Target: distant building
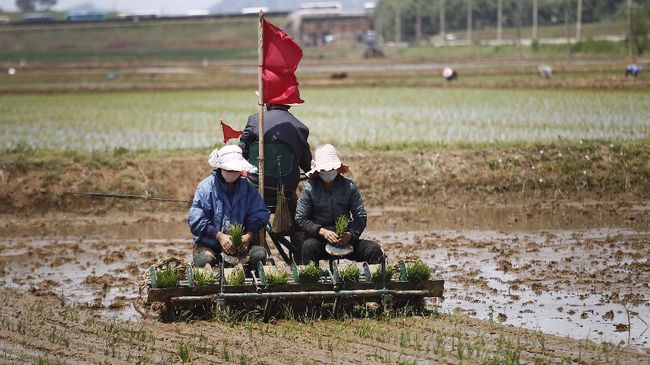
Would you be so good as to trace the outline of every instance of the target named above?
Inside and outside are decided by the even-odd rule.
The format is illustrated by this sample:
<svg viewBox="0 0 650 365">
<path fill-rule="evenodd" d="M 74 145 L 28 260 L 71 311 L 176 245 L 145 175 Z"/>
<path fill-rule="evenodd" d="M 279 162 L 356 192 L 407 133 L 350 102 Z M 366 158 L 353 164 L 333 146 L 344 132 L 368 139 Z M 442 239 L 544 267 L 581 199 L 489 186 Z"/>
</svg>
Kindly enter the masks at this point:
<svg viewBox="0 0 650 365">
<path fill-rule="evenodd" d="M 269 11 L 268 7 L 244 7 L 246 8 L 242 8 L 240 12 L 242 14 L 258 14 L 260 10 L 266 13 Z"/>
<path fill-rule="evenodd" d="M 195 9 L 187 11 L 186 16 L 193 17 L 199 17 L 206 16 L 210 15 L 210 12 L 208 10 L 204 9 Z"/>
<path fill-rule="evenodd" d="M 28 13 L 21 18 L 21 22 L 24 23 L 50 23 L 56 21 L 56 19 L 51 15 L 47 13 Z"/>
<path fill-rule="evenodd" d="M 66 20 L 72 22 L 95 22 L 104 21 L 108 20 L 108 13 L 103 11 L 81 10 L 71 10 L 66 13 Z"/>
<path fill-rule="evenodd" d="M 317 2 L 302 4 L 299 9 L 290 14 L 288 28 L 296 40 L 302 44 L 308 46 L 316 46 L 325 44 L 334 41 L 358 41 L 360 35 L 371 29 L 370 7 L 366 7 L 367 11 L 361 12 L 343 12 L 341 3 L 337 2 Z"/>
<path fill-rule="evenodd" d="M 118 18 L 123 19 L 129 19 L 134 21 L 138 21 L 140 19 L 155 19 L 161 17 L 161 12 L 154 10 L 137 10 L 133 11 L 128 11 L 122 12 L 118 14 Z"/>
</svg>

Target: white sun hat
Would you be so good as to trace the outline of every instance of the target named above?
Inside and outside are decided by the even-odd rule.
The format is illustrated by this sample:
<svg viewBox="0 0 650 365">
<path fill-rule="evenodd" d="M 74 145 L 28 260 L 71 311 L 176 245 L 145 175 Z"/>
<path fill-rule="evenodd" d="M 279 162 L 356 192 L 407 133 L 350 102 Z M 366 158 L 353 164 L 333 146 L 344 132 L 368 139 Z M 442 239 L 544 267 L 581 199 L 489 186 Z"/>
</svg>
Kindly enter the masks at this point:
<svg viewBox="0 0 650 365">
<path fill-rule="evenodd" d="M 314 153 L 314 157 L 311 163 L 311 170 L 307 173 L 308 177 L 317 172 L 322 171 L 338 170 L 339 173 L 346 173 L 350 168 L 345 164 L 342 163 L 338 156 L 336 149 L 330 144 L 326 144 L 317 147 Z"/>
<path fill-rule="evenodd" d="M 218 164 L 219 152 L 219 148 L 215 148 L 211 153 L 209 157 L 208 162 L 211 167 L 216 168 L 217 162 Z"/>
<path fill-rule="evenodd" d="M 453 69 L 449 67 L 444 67 L 442 71 L 442 75 L 444 78 L 448 78 L 452 76 L 454 71 Z"/>
<path fill-rule="evenodd" d="M 215 149 L 211 154 L 208 161 L 213 168 L 231 171 L 250 171 L 255 167 L 243 158 L 241 147 L 234 145 L 228 145 L 219 149 Z"/>
</svg>

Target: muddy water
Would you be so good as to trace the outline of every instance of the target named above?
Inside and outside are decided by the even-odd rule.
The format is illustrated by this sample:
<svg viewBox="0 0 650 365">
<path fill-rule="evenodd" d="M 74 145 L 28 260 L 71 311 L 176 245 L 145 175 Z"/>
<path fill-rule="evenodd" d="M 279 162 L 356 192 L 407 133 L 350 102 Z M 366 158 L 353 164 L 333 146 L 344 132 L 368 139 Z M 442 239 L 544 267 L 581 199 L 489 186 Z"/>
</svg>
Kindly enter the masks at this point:
<svg viewBox="0 0 650 365">
<path fill-rule="evenodd" d="M 372 220 L 366 234 L 382 244 L 391 259 L 422 259 L 435 268 L 437 276 L 447 280 L 443 310 L 463 311 L 479 318 L 575 338 L 628 344 L 650 349 L 650 334 L 645 323 L 650 322 L 650 265 L 648 253 L 650 230 L 639 228 L 574 228 L 569 221 L 549 223 L 534 219 L 522 209 L 503 210 L 494 217 L 467 219 L 468 214 L 439 216 L 438 224 L 431 224 L 433 214 L 424 220 L 408 218 L 394 224 L 398 231 L 382 231 Z M 138 295 L 139 280 L 146 269 L 159 258 L 169 255 L 190 258 L 191 242 L 182 219 L 158 219 L 111 217 L 100 220 L 75 219 L 67 217 L 47 218 L 41 228 L 42 236 L 34 237 L 32 224 L 2 229 L 0 233 L 0 284 L 42 294 L 54 293 L 74 302 L 94 308 L 106 316 L 138 320 L 138 315 L 131 304 Z M 494 220 L 505 223 L 496 231 L 482 228 L 494 224 Z M 542 230 L 543 226 L 560 226 L 559 230 Z M 452 230 L 439 228 L 441 224 L 457 228 Z M 579 226 L 586 224 L 583 219 L 577 217 Z M 418 230 L 401 231 L 405 227 Z"/>
<path fill-rule="evenodd" d="M 477 317 L 573 338 L 628 344 L 650 348 L 650 332 L 646 323 L 650 322 L 650 304 L 648 239 L 650 233 L 623 229 L 588 229 L 584 230 L 562 230 L 506 232 L 471 230 L 450 230 L 410 232 L 406 233 L 372 232 L 372 236 L 382 242 L 391 258 L 420 258 L 435 268 L 436 274 L 446 280 L 443 309 L 466 312 Z"/>
<path fill-rule="evenodd" d="M 114 316 L 125 319 L 137 319 L 138 315 L 132 305 L 133 300 L 139 296 L 139 282 L 146 269 L 159 258 L 169 255 L 184 256 L 191 250 L 191 241 L 187 239 L 109 239 L 90 236 L 76 237 L 44 237 L 33 240 L 22 238 L 6 238 L 2 240 L 3 246 L 8 248 L 0 249 L 0 262 L 4 270 L 2 282 L 5 286 L 23 289 L 39 294 L 54 293 L 74 302 L 94 308 L 108 316 Z"/>
</svg>

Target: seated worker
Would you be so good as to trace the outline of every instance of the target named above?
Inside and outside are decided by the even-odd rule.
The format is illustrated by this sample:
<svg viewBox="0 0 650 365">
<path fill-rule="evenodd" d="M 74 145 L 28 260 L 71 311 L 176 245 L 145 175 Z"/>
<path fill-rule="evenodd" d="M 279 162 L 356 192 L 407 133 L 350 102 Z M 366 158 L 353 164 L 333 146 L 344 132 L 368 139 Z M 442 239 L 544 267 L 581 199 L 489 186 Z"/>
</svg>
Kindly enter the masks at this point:
<svg viewBox="0 0 650 365">
<path fill-rule="evenodd" d="M 297 204 L 295 223 L 296 229 L 305 233 L 305 239 L 301 252 L 302 256 L 301 263 L 306 264 L 313 262 L 317 264 L 322 259 L 332 259 L 325 246 L 329 243 L 336 245 L 351 245 L 354 250 L 343 258 L 360 262 L 366 261 L 370 264 L 376 264 L 381 262 L 383 253 L 378 243 L 369 240 L 359 239 L 366 226 L 367 215 L 357 186 L 352 180 L 340 175 L 348 171 L 348 166 L 341 163 L 336 151 L 332 145 L 326 144 L 316 148 L 311 165 L 312 169 L 308 172 L 309 180 L 304 183 L 303 189 Z M 346 231 L 339 237 L 334 231 L 335 221 L 341 214 L 351 218 Z"/>
<path fill-rule="evenodd" d="M 310 162 L 312 158 L 310 147 L 308 142 L 309 130 L 305 125 L 289 112 L 290 106 L 279 104 L 268 104 L 264 116 L 264 135 L 265 143 L 282 143 L 288 145 L 293 153 L 293 167 L 281 179 L 292 217 L 295 215 L 296 199 L 297 201 L 296 190 L 300 180 L 300 168 L 306 173 L 310 168 Z M 249 116 L 238 146 L 243 150 L 243 156 L 248 159 L 250 145 L 259 141 L 258 120 L 258 113 Z M 265 171 L 265 199 L 269 202 L 274 202 L 277 192 L 278 183 L 272 171 Z M 256 184 L 258 183 L 258 174 L 249 174 L 249 178 Z"/>
<path fill-rule="evenodd" d="M 265 264 L 266 256 L 266 250 L 257 244 L 257 232 L 267 224 L 270 214 L 256 188 L 244 178 L 241 178 L 241 173 L 254 167 L 245 160 L 239 147 L 234 145 L 228 145 L 212 152 L 208 162 L 214 169 L 213 174 L 200 182 L 196 190 L 188 216 L 188 223 L 195 242 L 193 256 L 194 266 L 201 267 L 208 263 L 213 266 L 219 262 L 221 252 L 231 256 L 239 256 L 248 252 L 248 268 L 256 268 L 259 261 Z M 244 226 L 246 232 L 242 238 L 242 249 L 236 252 L 231 238 L 227 233 L 229 226 L 239 224 Z"/>
</svg>

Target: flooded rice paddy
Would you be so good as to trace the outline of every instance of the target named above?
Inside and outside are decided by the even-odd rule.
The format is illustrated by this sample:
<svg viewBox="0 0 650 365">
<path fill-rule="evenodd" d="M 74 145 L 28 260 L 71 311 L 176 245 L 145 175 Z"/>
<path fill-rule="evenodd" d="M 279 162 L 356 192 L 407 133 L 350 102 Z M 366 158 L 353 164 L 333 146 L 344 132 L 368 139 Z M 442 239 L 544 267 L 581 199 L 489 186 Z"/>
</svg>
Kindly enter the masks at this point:
<svg viewBox="0 0 650 365">
<path fill-rule="evenodd" d="M 379 241 L 391 260 L 405 259 L 412 260 L 421 259 L 435 268 L 435 276 L 445 279 L 445 300 L 438 303 L 445 312 L 462 312 L 478 318 L 572 338 L 650 348 L 650 335 L 647 324 L 650 320 L 650 263 L 647 255 L 650 236 L 650 231 L 618 228 L 507 230 L 461 229 L 437 229 L 392 232 L 370 229 L 366 235 Z M 141 318 L 132 305 L 137 296 L 141 274 L 157 259 L 170 255 L 190 258 L 191 242 L 183 222 L 159 222 L 154 219 L 139 222 L 126 220 L 107 225 L 92 220 L 70 224 L 59 222 L 55 233 L 36 237 L 17 230 L 3 233 L 0 239 L 0 265 L 2 285 L 41 294 L 50 292 L 97 311 L 104 316 L 135 320 Z"/>
<path fill-rule="evenodd" d="M 559 91 L 527 90 L 416 88 L 307 88 L 301 93 L 307 104 L 293 108 L 292 112 L 310 128 L 310 142 L 315 145 L 330 141 L 338 145 L 363 144 L 456 143 L 532 141 L 595 139 L 623 140 L 648 138 L 650 134 L 650 94 L 643 92 L 565 90 Z M 256 97 L 253 91 L 155 92 L 45 95 L 0 95 L 0 149 L 30 148 L 75 151 L 103 151 L 117 148 L 161 150 L 209 147 L 220 141 L 221 131 L 218 126 L 220 118 L 236 129 L 243 129 L 249 114 L 255 113 Z"/>
</svg>

